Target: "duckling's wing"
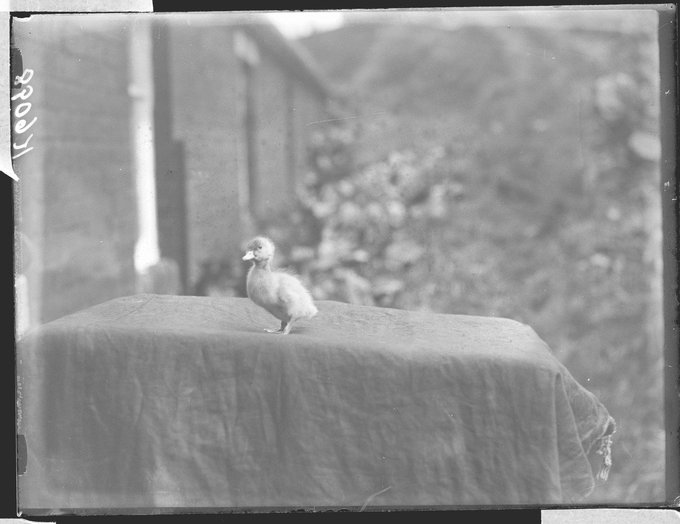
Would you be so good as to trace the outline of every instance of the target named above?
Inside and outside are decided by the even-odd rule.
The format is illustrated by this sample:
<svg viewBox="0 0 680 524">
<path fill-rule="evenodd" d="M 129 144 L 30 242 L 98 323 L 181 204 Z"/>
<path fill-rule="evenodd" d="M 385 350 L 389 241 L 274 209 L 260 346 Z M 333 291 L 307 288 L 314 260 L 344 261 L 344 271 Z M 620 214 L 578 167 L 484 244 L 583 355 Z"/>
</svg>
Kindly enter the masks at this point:
<svg viewBox="0 0 680 524">
<path fill-rule="evenodd" d="M 279 299 L 284 303 L 288 304 L 293 303 L 297 300 L 309 294 L 297 277 L 287 273 L 279 273 L 279 282 L 278 291 Z"/>
<path fill-rule="evenodd" d="M 280 302 L 285 308 L 291 318 L 295 318 L 308 316 L 315 309 L 311 295 L 301 282 L 296 277 L 286 273 L 279 273 L 278 297 Z"/>
</svg>

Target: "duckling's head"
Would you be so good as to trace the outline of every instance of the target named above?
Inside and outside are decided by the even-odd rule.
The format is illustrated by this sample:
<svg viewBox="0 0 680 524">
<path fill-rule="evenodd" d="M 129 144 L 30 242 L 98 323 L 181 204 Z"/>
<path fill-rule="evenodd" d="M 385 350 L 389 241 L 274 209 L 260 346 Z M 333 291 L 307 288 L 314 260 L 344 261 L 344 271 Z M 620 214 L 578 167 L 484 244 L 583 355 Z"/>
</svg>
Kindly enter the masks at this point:
<svg viewBox="0 0 680 524">
<path fill-rule="evenodd" d="M 274 254 L 275 247 L 272 241 L 265 237 L 260 236 L 253 239 L 246 245 L 246 253 L 243 257 L 243 260 L 252 260 L 256 263 L 266 262 L 271 260 Z"/>
</svg>

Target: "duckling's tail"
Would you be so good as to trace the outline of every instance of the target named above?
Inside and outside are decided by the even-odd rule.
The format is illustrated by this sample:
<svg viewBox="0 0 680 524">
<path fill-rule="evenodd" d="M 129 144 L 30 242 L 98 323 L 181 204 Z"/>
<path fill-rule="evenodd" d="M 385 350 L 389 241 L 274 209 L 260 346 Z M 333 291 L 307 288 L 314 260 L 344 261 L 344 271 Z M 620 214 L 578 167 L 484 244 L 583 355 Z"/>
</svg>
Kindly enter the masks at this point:
<svg viewBox="0 0 680 524">
<path fill-rule="evenodd" d="M 319 312 L 319 311 L 314 304 L 314 302 L 311 302 L 308 306 L 303 317 L 304 318 L 308 320 L 315 317 Z"/>
<path fill-rule="evenodd" d="M 306 318 L 309 319 L 313 318 L 314 317 L 318 314 L 318 310 L 316 306 L 312 303 L 310 306 L 309 310 L 308 310 Z"/>
</svg>

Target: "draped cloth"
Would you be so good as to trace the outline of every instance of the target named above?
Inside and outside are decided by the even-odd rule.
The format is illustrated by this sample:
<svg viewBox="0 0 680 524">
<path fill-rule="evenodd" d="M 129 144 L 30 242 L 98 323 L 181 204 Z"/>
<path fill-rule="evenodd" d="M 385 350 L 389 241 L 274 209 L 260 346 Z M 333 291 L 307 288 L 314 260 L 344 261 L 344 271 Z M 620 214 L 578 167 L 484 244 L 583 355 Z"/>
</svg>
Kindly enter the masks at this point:
<svg viewBox="0 0 680 524">
<path fill-rule="evenodd" d="M 279 322 L 245 298 L 138 295 L 109 301 L 31 330 L 18 343 L 18 432 L 26 441 L 25 471 L 19 477 L 19 508 L 27 514 L 88 511 L 107 513 L 149 512 L 154 508 L 203 510 L 250 508 L 332 507 L 336 508 L 465 506 L 554 504 L 583 501 L 594 489 L 593 454 L 609 442 L 616 426 L 603 404 L 575 380 L 530 327 L 509 319 L 406 311 L 319 301 L 317 318 L 295 324 L 290 335 L 266 334 L 262 328 L 277 328 Z"/>
</svg>

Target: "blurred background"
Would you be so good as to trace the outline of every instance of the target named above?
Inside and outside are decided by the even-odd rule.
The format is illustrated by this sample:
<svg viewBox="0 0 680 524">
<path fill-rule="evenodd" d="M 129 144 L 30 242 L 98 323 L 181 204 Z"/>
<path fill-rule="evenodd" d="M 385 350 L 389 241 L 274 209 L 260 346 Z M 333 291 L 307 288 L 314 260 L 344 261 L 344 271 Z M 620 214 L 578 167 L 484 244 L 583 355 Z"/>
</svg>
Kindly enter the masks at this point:
<svg viewBox="0 0 680 524">
<path fill-rule="evenodd" d="M 26 68 L 32 69 L 33 150 L 16 160 L 16 247 L 18 333 L 105 300 L 141 292 L 244 297 L 246 264 L 241 261 L 243 244 L 254 234 L 267 234 L 278 244 L 277 264 L 295 269 L 318 299 L 447 313 L 504 316 L 530 324 L 581 384 L 597 395 L 617 420 L 612 471 L 587 502 L 649 503 L 664 501 L 663 338 L 657 13 L 652 10 L 554 10 L 546 11 L 349 11 L 255 14 L 108 15 L 42 15 L 13 20 L 13 36 Z"/>
</svg>

